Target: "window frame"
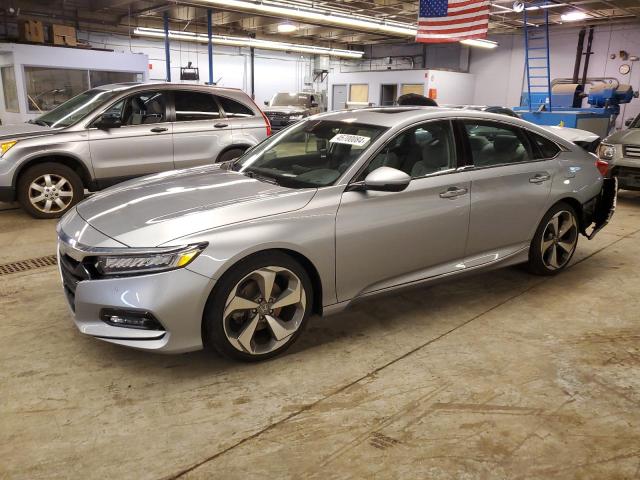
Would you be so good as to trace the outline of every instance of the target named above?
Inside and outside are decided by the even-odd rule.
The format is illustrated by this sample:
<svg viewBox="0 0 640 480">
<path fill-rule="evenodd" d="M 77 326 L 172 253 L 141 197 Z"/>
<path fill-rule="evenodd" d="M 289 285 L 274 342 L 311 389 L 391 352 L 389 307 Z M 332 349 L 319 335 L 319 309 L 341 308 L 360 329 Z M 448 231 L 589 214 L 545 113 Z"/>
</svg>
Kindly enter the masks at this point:
<svg viewBox="0 0 640 480">
<path fill-rule="evenodd" d="M 254 108 L 251 108 L 251 106 L 239 100 L 232 98 L 228 96 L 217 93 L 213 93 L 213 95 L 220 108 L 221 113 L 224 118 L 233 119 L 251 119 L 255 118 L 259 116 L 256 112 Z M 227 116 L 227 112 L 224 109 L 222 102 L 219 101 L 219 97 L 221 97 L 241 104 L 251 111 L 254 114 L 251 116 L 244 117 L 232 116 Z"/>
<path fill-rule="evenodd" d="M 539 133 L 529 130 L 525 130 L 528 136 L 531 143 L 535 148 L 538 152 L 540 156 L 540 160 L 552 160 L 557 158 L 564 150 L 563 148 L 554 141 Z M 545 157 L 542 151 L 535 141 L 534 135 L 543 138 L 548 141 L 555 145 L 558 151 L 554 156 L 550 157 Z"/>
<path fill-rule="evenodd" d="M 554 143 L 559 149 L 559 153 L 554 158 L 532 158 L 528 160 L 520 162 L 513 162 L 482 166 L 475 165 L 469 139 L 469 135 L 465 123 L 473 122 L 486 123 L 493 123 L 511 128 L 518 129 L 522 132 L 529 144 L 532 154 L 536 152 L 540 155 L 542 155 L 538 147 L 531 138 L 530 133 L 542 134 L 532 131 L 522 126 L 507 122 L 503 122 L 493 119 L 487 119 L 479 117 L 459 117 L 455 119 L 460 124 L 459 133 L 463 136 L 462 140 L 465 144 L 465 165 L 466 169 L 483 170 L 493 168 L 516 165 L 521 165 L 531 163 L 542 162 L 555 159 L 561 153 L 566 150 L 551 139 L 546 138 Z"/>
<path fill-rule="evenodd" d="M 158 92 L 165 95 L 165 118 L 162 122 L 158 122 L 153 124 L 127 125 L 122 125 L 117 128 L 122 128 L 139 127 L 147 125 L 154 125 L 166 123 L 170 122 L 169 115 L 171 110 L 169 106 L 170 100 L 169 91 L 165 89 L 151 89 L 147 90 L 139 90 L 128 94 L 122 97 L 117 98 L 114 100 L 107 106 L 99 111 L 90 121 L 86 123 L 85 129 L 97 129 L 94 124 L 101 116 L 118 103 L 122 101 L 127 101 L 133 96 L 149 92 Z"/>
<path fill-rule="evenodd" d="M 170 123 L 177 123 L 181 124 L 193 122 L 201 122 L 205 121 L 208 122 L 212 121 L 216 122 L 222 119 L 227 118 L 222 106 L 214 93 L 204 92 L 198 89 L 171 89 L 167 90 L 170 101 L 170 106 L 168 109 L 168 118 Z M 212 119 L 182 120 L 177 120 L 176 113 L 176 109 L 175 94 L 178 92 L 190 92 L 203 94 L 212 96 L 215 103 L 218 107 L 220 115 L 218 118 Z"/>
<path fill-rule="evenodd" d="M 458 140 L 458 133 L 455 126 L 455 118 L 445 117 L 419 121 L 404 127 L 381 145 L 379 148 L 372 152 L 368 158 L 347 183 L 349 185 L 363 181 L 365 178 L 360 178 L 366 170 L 369 165 L 377 155 L 386 149 L 391 143 L 410 130 L 414 129 L 426 124 L 436 122 L 445 122 L 449 123 L 451 131 L 451 137 L 453 141 L 454 165 L 451 169 L 434 172 L 418 177 L 411 177 L 411 181 L 451 174 L 459 172 L 461 168 L 460 161 L 464 159 L 461 155 L 461 146 Z"/>
</svg>

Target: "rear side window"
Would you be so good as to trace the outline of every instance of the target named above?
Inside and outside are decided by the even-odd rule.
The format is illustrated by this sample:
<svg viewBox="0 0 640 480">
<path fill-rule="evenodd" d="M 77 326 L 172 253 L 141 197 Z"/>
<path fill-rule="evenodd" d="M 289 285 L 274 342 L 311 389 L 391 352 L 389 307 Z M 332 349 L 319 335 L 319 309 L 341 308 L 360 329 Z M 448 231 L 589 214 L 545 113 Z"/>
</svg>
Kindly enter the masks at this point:
<svg viewBox="0 0 640 480">
<path fill-rule="evenodd" d="M 523 130 L 517 127 L 496 122 L 485 121 L 465 120 L 464 125 L 467 132 L 472 153 L 474 166 L 480 167 L 527 162 L 534 158 L 531 146 L 527 136 Z"/>
<path fill-rule="evenodd" d="M 530 132 L 529 131 L 529 135 L 531 139 L 533 144 L 537 147 L 538 153 L 534 148 L 534 154 L 536 159 L 548 159 L 553 158 L 560 153 L 560 149 L 555 143 L 548 139 L 540 135 Z"/>
<path fill-rule="evenodd" d="M 243 104 L 239 102 L 226 97 L 218 96 L 218 100 L 220 103 L 227 117 L 233 118 L 242 117 L 250 117 L 255 116 L 254 112 L 250 108 Z"/>
<path fill-rule="evenodd" d="M 207 120 L 218 119 L 222 115 L 213 95 L 201 92 L 189 91 L 174 91 L 175 107 L 175 111 L 176 121 L 184 121 Z"/>
</svg>

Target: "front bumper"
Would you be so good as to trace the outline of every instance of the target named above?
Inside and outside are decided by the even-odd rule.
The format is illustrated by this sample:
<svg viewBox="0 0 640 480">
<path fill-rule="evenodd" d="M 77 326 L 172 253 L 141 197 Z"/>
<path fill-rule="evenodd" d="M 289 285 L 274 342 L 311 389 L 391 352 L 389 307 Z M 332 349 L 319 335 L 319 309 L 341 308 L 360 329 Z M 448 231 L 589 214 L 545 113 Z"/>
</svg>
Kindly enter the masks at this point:
<svg viewBox="0 0 640 480">
<path fill-rule="evenodd" d="M 267 115 L 267 119 L 268 118 L 271 125 L 272 130 L 277 131 L 285 128 L 302 120 L 298 119 L 293 120 L 288 117 L 276 115 L 271 116 Z"/>
<path fill-rule="evenodd" d="M 83 333 L 108 342 L 144 350 L 149 350 L 165 353 L 177 353 L 202 349 L 201 326 L 205 304 L 213 287 L 215 280 L 183 268 L 161 273 L 115 278 L 91 278 L 91 269 L 85 268 L 92 253 L 60 240 L 58 251 L 58 264 L 65 294 L 77 328 Z M 152 330 L 115 326 L 105 323 L 101 318 L 102 309 L 113 309 L 125 312 L 147 312 L 158 320 L 162 327 Z"/>
<path fill-rule="evenodd" d="M 615 177 L 618 179 L 619 188 L 627 190 L 640 190 L 640 166 L 629 166 L 623 165 L 621 166 L 614 166 L 611 170 L 610 176 Z"/>
</svg>

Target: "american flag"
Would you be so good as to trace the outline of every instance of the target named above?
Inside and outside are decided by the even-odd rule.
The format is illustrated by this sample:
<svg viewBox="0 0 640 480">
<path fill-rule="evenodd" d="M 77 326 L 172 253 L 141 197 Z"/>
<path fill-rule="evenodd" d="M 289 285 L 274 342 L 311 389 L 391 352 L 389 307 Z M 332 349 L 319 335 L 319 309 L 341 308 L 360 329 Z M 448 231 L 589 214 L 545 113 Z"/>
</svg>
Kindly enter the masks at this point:
<svg viewBox="0 0 640 480">
<path fill-rule="evenodd" d="M 466 39 L 486 38 L 487 34 L 490 4 L 490 0 L 420 0 L 417 36 L 415 41 L 425 43 L 436 43 L 455 42 Z"/>
</svg>

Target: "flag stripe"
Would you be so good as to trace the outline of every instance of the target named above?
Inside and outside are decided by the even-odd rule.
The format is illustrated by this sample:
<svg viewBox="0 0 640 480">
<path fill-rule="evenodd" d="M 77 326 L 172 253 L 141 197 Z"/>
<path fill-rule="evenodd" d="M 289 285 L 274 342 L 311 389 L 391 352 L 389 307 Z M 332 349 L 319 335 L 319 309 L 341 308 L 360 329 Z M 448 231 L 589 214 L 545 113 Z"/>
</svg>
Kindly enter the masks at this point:
<svg viewBox="0 0 640 480">
<path fill-rule="evenodd" d="M 432 38 L 434 39 L 453 38 L 450 34 L 425 33 L 419 33 L 416 38 L 422 38 L 427 39 Z M 486 33 L 488 29 L 479 29 L 475 30 L 468 31 L 463 35 L 455 35 L 455 38 L 468 38 L 468 36 L 476 35 Z"/>
<path fill-rule="evenodd" d="M 456 32 L 464 32 L 465 30 L 469 30 L 469 27 L 482 26 L 486 26 L 486 21 L 482 19 L 473 21 L 451 25 L 441 25 L 429 26 L 429 28 L 419 28 L 418 31 L 419 32 L 425 31 L 426 32 L 432 31 L 436 33 L 440 33 L 441 31 L 445 31 L 453 33 Z"/>
<path fill-rule="evenodd" d="M 453 17 L 431 18 L 427 20 L 422 20 L 418 22 L 418 26 L 444 25 L 456 23 L 464 23 L 465 21 L 469 21 L 469 19 L 475 19 L 480 18 L 488 20 L 489 16 L 488 14 L 475 13 L 471 14 L 460 15 Z"/>
</svg>

